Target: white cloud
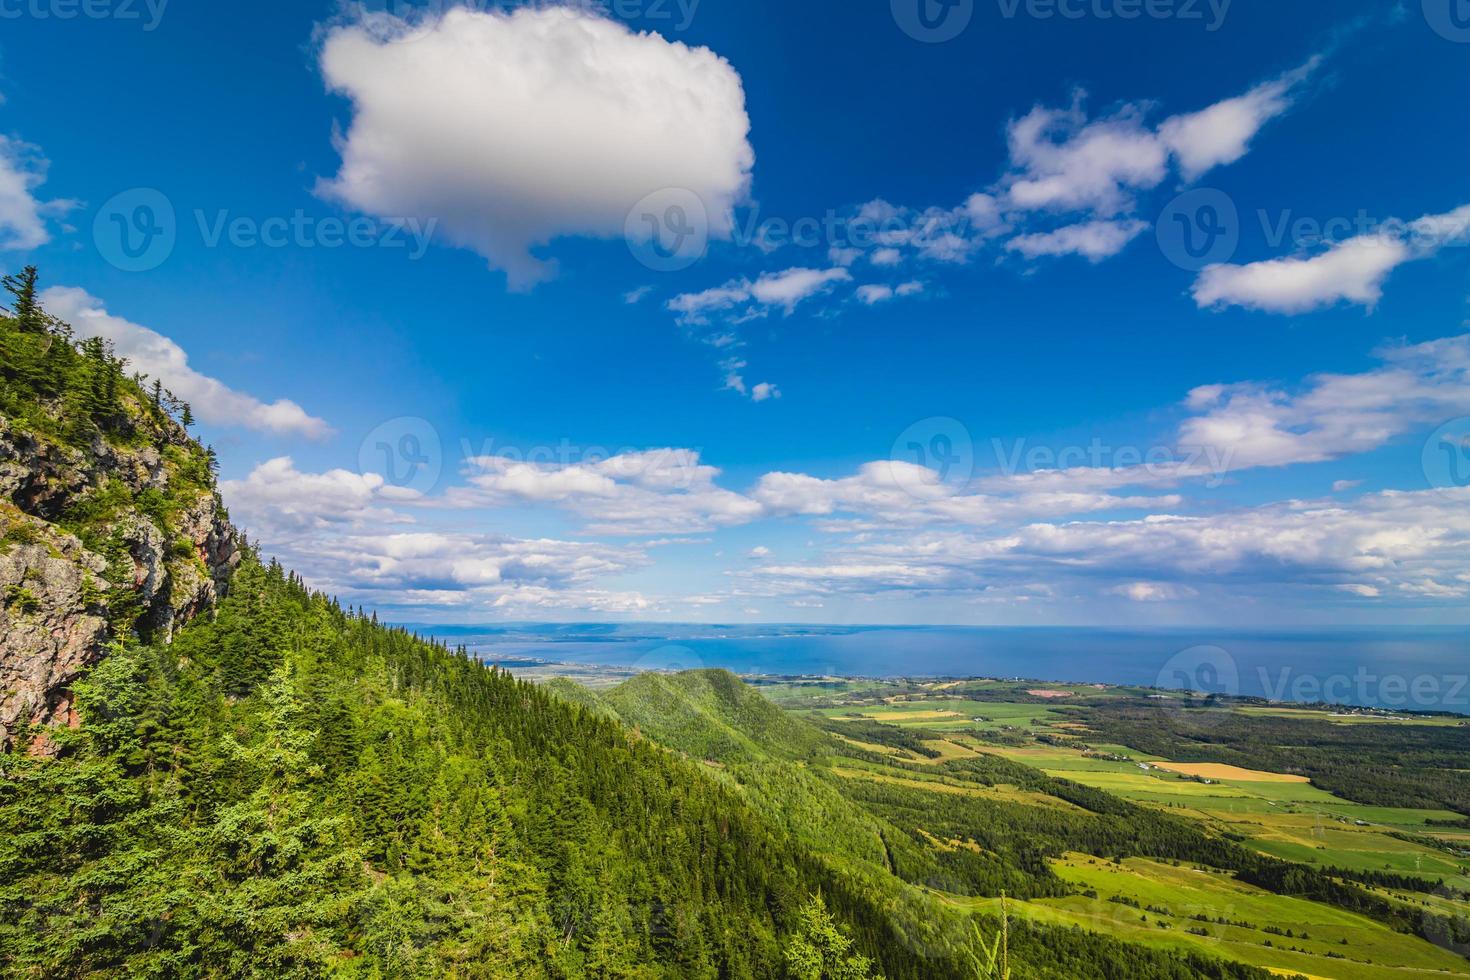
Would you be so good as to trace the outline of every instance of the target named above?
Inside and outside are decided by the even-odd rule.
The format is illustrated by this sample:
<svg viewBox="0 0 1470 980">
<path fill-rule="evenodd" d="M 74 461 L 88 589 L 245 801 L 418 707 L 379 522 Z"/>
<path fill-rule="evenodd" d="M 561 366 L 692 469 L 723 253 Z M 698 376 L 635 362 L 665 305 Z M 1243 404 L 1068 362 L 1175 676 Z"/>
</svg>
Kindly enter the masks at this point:
<svg viewBox="0 0 1470 980">
<path fill-rule="evenodd" d="M 1086 212 L 1105 219 L 1133 211 L 1137 193 L 1157 187 L 1169 175 L 1171 162 L 1176 164 L 1184 180 L 1192 181 L 1215 167 L 1239 161 L 1265 124 L 1289 110 L 1300 86 L 1315 72 L 1322 59 L 1314 58 L 1300 68 L 1199 111 L 1172 116 L 1153 128 L 1145 121 L 1151 107 L 1145 103 L 1127 103 L 1108 116 L 1089 120 L 1083 108 L 1084 93 L 1078 92 L 1067 110 L 1039 106 L 1007 127 L 1012 171 L 1003 181 L 1007 206 L 1025 211 Z"/>
<path fill-rule="evenodd" d="M 1193 297 L 1200 308 L 1237 306 L 1282 314 L 1298 314 L 1346 301 L 1372 309 L 1382 297 L 1384 283 L 1395 269 L 1408 262 L 1429 257 L 1448 246 L 1470 244 L 1470 204 L 1444 214 L 1427 215 L 1410 222 L 1390 222 L 1376 232 L 1328 244 L 1325 250 L 1314 256 L 1297 255 L 1242 265 L 1218 264 L 1204 268 L 1193 286 Z"/>
<path fill-rule="evenodd" d="M 1070 109 L 1054 109 L 1038 106 L 1009 125 L 1007 135 L 1013 173 L 1004 181 L 1007 204 L 1020 210 L 1087 211 L 1106 218 L 1134 208 L 1134 191 L 1158 186 L 1167 174 L 1168 149 L 1144 123 L 1144 107 L 1128 104 L 1111 116 L 1089 121 L 1081 104 L 1085 94 L 1078 92 Z"/>
<path fill-rule="evenodd" d="M 750 286 L 750 295 L 755 301 L 764 305 L 780 307 L 788 315 L 803 301 L 826 291 L 836 282 L 850 281 L 852 275 L 843 268 L 821 270 L 794 268 L 777 273 L 763 275 Z"/>
<path fill-rule="evenodd" d="M 828 480 L 800 473 L 774 472 L 764 475 L 750 495 L 772 515 L 830 516 L 847 513 L 861 518 L 861 528 L 934 524 L 992 525 L 1007 520 L 1022 520 L 1042 516 L 1167 506 L 1179 503 L 1179 497 L 1119 497 L 1104 493 L 1044 490 L 998 495 L 970 493 L 963 487 L 944 482 L 937 471 L 913 464 L 896 461 L 878 461 L 863 465 L 854 476 Z"/>
<path fill-rule="evenodd" d="M 390 487 L 379 474 L 362 474 L 339 469 L 321 473 L 302 473 L 290 457 L 281 457 L 257 465 L 245 480 L 222 481 L 221 492 L 236 521 L 247 531 L 276 540 L 284 535 L 334 526 L 412 523 L 410 519 L 394 512 L 391 505 L 419 499 L 414 491 Z"/>
<path fill-rule="evenodd" d="M 47 243 L 51 237 L 44 218 L 50 212 L 69 210 L 75 203 L 70 201 L 41 202 L 35 195 L 36 189 L 44 182 L 49 164 L 36 147 L 0 134 L 0 249 L 23 251 L 34 249 Z"/>
<path fill-rule="evenodd" d="M 1301 313 L 1345 301 L 1372 308 L 1381 298 L 1383 284 L 1391 272 L 1413 256 L 1405 243 L 1366 236 L 1331 245 L 1327 251 L 1314 257 L 1287 257 L 1244 265 L 1216 264 L 1202 270 L 1191 293 L 1200 308 L 1237 306 L 1277 313 Z"/>
<path fill-rule="evenodd" d="M 1177 601 L 1198 596 L 1197 590 L 1187 586 L 1164 582 L 1131 582 L 1112 587 L 1106 591 L 1112 594 L 1121 596 L 1135 602 L 1156 602 Z"/>
<path fill-rule="evenodd" d="M 473 491 L 451 491 L 450 500 L 464 507 L 520 502 L 553 504 L 570 510 L 586 520 L 589 533 L 612 535 L 682 534 L 747 523 L 761 515 L 761 505 L 742 495 L 716 486 L 719 469 L 701 463 L 698 453 L 689 450 L 665 449 L 620 455 L 586 464 L 543 464 L 517 461 L 494 456 L 469 460 L 468 482 Z"/>
<path fill-rule="evenodd" d="M 548 277 L 554 269 L 530 251 L 561 236 L 621 236 L 630 210 L 647 195 L 673 187 L 691 192 L 704 204 L 712 237 L 728 237 L 733 206 L 746 196 L 754 160 L 741 80 L 730 64 L 706 48 L 693 48 L 568 6 L 527 7 L 507 13 L 455 7 L 418 25 L 383 16 L 336 26 L 327 33 L 319 56 L 328 87 L 352 100 L 352 119 L 339 143 L 343 166 L 321 190 L 354 208 L 381 217 L 437 219 L 439 232 L 453 245 L 474 249 L 521 288 Z"/>
<path fill-rule="evenodd" d="M 755 385 L 751 388 L 751 397 L 753 401 L 758 402 L 775 399 L 779 399 L 783 396 L 780 390 L 776 385 L 766 382 L 762 382 Z"/>
<path fill-rule="evenodd" d="M 1470 413 L 1470 334 L 1380 351 L 1383 366 L 1353 375 L 1324 374 L 1312 377 L 1303 392 L 1293 395 L 1279 389 L 1256 384 L 1206 386 L 1191 392 L 1187 405 L 1196 413 L 1181 426 L 1179 439 L 1181 446 L 1210 446 L 1229 458 L 1233 469 L 1318 462 L 1375 449 L 1419 425 Z"/>
<path fill-rule="evenodd" d="M 626 305 L 635 305 L 639 303 L 654 291 L 654 287 L 646 285 L 628 291 L 623 294 L 623 299 Z"/>
<path fill-rule="evenodd" d="M 327 437 L 332 431 L 324 420 L 311 416 L 293 401 L 283 399 L 268 403 L 233 389 L 216 379 L 200 373 L 190 366 L 186 352 L 173 341 L 152 330 L 108 313 L 99 299 L 76 287 L 53 287 L 42 292 L 41 303 L 52 314 L 71 324 L 79 337 L 99 336 L 113 343 L 118 354 L 128 360 L 131 369 L 161 380 L 165 387 L 190 404 L 197 418 L 210 425 L 235 426 L 282 434 L 300 435 L 315 439 Z"/>
<path fill-rule="evenodd" d="M 895 294 L 891 286 L 880 284 L 867 284 L 859 287 L 855 292 L 856 298 L 864 304 L 870 306 L 893 299 Z"/>
<path fill-rule="evenodd" d="M 910 281 L 894 286 L 883 284 L 868 284 L 860 286 L 855 290 L 854 295 L 857 300 L 865 305 L 872 306 L 897 298 L 904 298 L 923 294 L 926 285 L 918 281 Z"/>
<path fill-rule="evenodd" d="M 1411 601 L 1455 601 L 1470 593 L 1470 488 L 1373 494 L 1350 503 L 1293 500 L 1198 517 L 1162 514 L 1126 521 L 1030 524 L 1002 534 L 983 536 L 950 531 L 887 537 L 850 544 L 822 560 L 801 564 L 756 567 L 749 574 L 788 591 L 877 593 L 899 591 L 980 593 L 1018 581 L 1048 581 L 1061 591 L 1101 591 L 1141 602 L 1185 599 L 1219 589 L 1236 599 L 1254 593 L 1278 600 L 1290 592 L 1364 598 L 1391 592 Z"/>
<path fill-rule="evenodd" d="M 519 539 L 506 536 L 415 528 L 413 519 L 393 509 L 397 505 L 421 505 L 426 502 L 415 492 L 385 485 L 381 476 L 340 470 L 318 473 L 300 472 L 289 457 L 262 463 L 246 479 L 222 483 L 221 491 L 236 520 L 270 553 L 279 555 L 315 585 L 346 599 L 399 608 L 489 610 L 574 609 L 607 612 L 637 612 L 652 608 L 653 602 L 638 593 L 616 592 L 594 587 L 598 580 L 647 566 L 648 558 L 641 548 L 548 539 Z M 647 481 L 668 479 L 648 463 Z"/>
<path fill-rule="evenodd" d="M 1215 167 L 1236 162 L 1247 153 L 1251 142 L 1267 122 L 1283 114 L 1290 108 L 1294 89 L 1318 68 L 1322 59 L 1318 56 L 1294 71 L 1257 86 L 1241 96 L 1224 100 L 1198 112 L 1175 116 L 1164 121 L 1159 128 L 1159 137 L 1178 160 L 1181 173 L 1186 180 L 1192 181 Z"/>
<path fill-rule="evenodd" d="M 721 286 L 699 292 L 678 295 L 667 303 L 667 308 L 676 314 L 681 322 L 690 325 L 707 325 L 714 314 L 722 314 L 729 323 L 737 325 L 765 316 L 773 309 L 779 309 L 788 316 L 804 301 L 827 292 L 838 282 L 851 281 L 852 275 L 846 268 L 840 266 L 823 270 L 796 267 L 777 272 L 767 272 L 754 281 L 748 279 L 732 280 Z"/>
<path fill-rule="evenodd" d="M 1119 253 L 1149 226 L 1139 215 L 1139 198 L 1175 175 L 1185 182 L 1244 156 L 1263 127 L 1290 110 L 1322 59 L 1315 57 L 1300 68 L 1197 111 L 1170 116 L 1155 126 L 1149 118 L 1155 108 L 1150 102 L 1131 102 L 1100 118 L 1090 118 L 1084 108 L 1085 94 L 1079 91 L 1068 109 L 1037 106 L 1008 125 L 1009 168 L 988 189 L 971 194 L 960 206 L 913 208 L 876 198 L 851 210 L 836 226 L 837 239 L 827 251 L 832 270 L 789 269 L 678 296 L 666 306 L 684 326 L 705 326 L 718 319 L 726 331 L 717 336 L 723 346 L 739 345 L 734 329 L 779 308 L 788 313 L 810 295 L 807 286 L 825 289 L 865 257 L 874 268 L 893 268 L 909 261 L 962 266 L 993 245 L 1029 260 L 1076 254 L 1096 264 Z M 895 287 L 879 283 L 857 286 L 853 298 L 870 307 L 924 290 L 920 282 Z M 785 303 L 757 298 L 761 285 L 790 287 L 793 297 Z M 743 377 L 727 371 L 727 388 L 747 393 Z M 783 283 L 778 277 L 801 275 Z"/>
<path fill-rule="evenodd" d="M 1028 258 L 1077 254 L 1094 263 L 1116 255 L 1148 227 L 1145 222 L 1134 220 L 1100 220 L 1062 227 L 1051 232 L 1027 234 L 1011 239 L 1006 245 L 1007 249 L 1019 252 Z"/>
</svg>

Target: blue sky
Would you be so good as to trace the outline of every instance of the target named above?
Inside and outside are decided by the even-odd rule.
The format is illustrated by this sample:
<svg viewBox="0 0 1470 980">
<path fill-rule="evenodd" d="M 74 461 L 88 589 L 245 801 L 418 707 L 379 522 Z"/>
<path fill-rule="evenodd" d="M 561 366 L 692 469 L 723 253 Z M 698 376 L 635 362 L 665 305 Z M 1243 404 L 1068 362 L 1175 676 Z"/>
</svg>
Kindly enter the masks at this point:
<svg viewBox="0 0 1470 980">
<path fill-rule="evenodd" d="M 324 588 L 414 622 L 543 619 L 1119 624 L 1464 623 L 1470 598 L 1470 367 L 1466 160 L 1470 34 L 1456 0 L 1377 4 L 973 0 L 860 4 L 634 0 L 596 5 L 222 4 L 25 0 L 0 9 L 0 243 L 7 266 L 40 265 L 53 308 L 189 398 L 222 459 L 227 504 L 257 540 Z"/>
</svg>

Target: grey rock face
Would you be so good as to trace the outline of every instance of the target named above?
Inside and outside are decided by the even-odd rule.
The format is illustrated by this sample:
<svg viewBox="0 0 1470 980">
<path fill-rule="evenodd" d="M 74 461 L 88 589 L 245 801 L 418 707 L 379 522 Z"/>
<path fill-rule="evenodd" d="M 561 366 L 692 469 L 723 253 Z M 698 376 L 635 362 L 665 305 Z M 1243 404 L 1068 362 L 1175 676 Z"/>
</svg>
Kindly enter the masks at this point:
<svg viewBox="0 0 1470 980">
<path fill-rule="evenodd" d="M 213 492 L 201 492 L 164 529 L 135 507 L 124 507 L 93 530 L 107 537 L 111 559 L 86 549 L 81 540 L 53 523 L 105 486 L 123 486 L 130 500 L 143 492 L 168 490 L 169 469 L 157 447 L 121 448 L 98 441 L 89 454 L 50 443 L 20 431 L 0 416 L 0 594 L 0 745 L 10 744 L 19 729 L 29 724 L 76 723 L 69 690 L 78 677 L 101 657 L 114 637 L 113 601 L 130 593 L 140 611 L 134 623 L 137 633 L 155 642 L 169 642 L 179 627 L 214 608 L 240 559 L 238 537 Z M 175 436 L 182 447 L 186 438 L 181 430 Z M 47 748 L 44 738 L 32 747 Z"/>
</svg>

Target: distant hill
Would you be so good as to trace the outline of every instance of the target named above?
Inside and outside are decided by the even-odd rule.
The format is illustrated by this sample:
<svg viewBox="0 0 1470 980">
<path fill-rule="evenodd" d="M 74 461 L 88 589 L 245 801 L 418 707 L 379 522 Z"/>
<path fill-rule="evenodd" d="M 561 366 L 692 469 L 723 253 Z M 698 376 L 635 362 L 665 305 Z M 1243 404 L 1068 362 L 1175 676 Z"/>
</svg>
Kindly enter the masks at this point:
<svg viewBox="0 0 1470 980">
<path fill-rule="evenodd" d="M 781 710 L 727 670 L 696 670 L 675 674 L 645 673 L 601 693 L 600 700 L 613 709 L 622 720 L 660 742 L 696 758 L 722 762 L 749 761 L 770 757 L 785 759 L 802 758 L 832 750 L 833 744 L 828 735 Z"/>
</svg>

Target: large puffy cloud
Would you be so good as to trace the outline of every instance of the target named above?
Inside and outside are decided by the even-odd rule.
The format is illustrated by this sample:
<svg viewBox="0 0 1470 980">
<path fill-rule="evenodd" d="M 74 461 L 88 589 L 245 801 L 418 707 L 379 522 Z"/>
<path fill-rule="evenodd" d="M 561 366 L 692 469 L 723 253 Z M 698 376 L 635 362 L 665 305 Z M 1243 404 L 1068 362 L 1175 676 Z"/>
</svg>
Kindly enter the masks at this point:
<svg viewBox="0 0 1470 980">
<path fill-rule="evenodd" d="M 397 514 L 391 506 L 419 499 L 417 492 L 388 485 L 382 476 L 372 473 L 365 474 L 339 469 L 317 474 L 299 471 L 291 457 L 281 457 L 258 464 L 244 480 L 223 481 L 220 490 L 238 523 L 248 531 L 273 537 L 334 526 L 411 523 L 410 519 Z"/>
<path fill-rule="evenodd" d="M 80 337 L 100 337 L 112 343 L 119 355 L 127 359 L 131 368 L 160 380 L 174 394 L 190 404 L 197 418 L 211 425 L 237 426 L 265 432 L 323 438 L 332 432 L 324 420 L 310 415 L 295 402 L 284 398 L 269 403 L 235 389 L 190 367 L 188 355 L 177 343 L 148 328 L 109 313 L 101 300 L 76 287 L 53 287 L 44 291 L 40 298 L 43 306 L 52 314 L 69 323 Z"/>
<path fill-rule="evenodd" d="M 1447 213 L 1424 216 L 1412 222 L 1391 222 L 1377 232 L 1330 244 L 1316 255 L 1296 255 L 1245 264 L 1214 264 L 1202 270 L 1191 293 L 1199 307 L 1241 307 L 1285 314 L 1298 314 L 1344 302 L 1373 308 L 1381 298 L 1385 282 L 1395 269 L 1410 261 L 1430 257 L 1445 247 L 1470 243 L 1470 204 Z"/>
<path fill-rule="evenodd" d="M 358 210 L 381 217 L 437 219 L 440 233 L 453 244 L 477 251 L 519 287 L 535 283 L 553 270 L 530 250 L 563 235 L 619 236 L 634 205 L 653 192 L 680 187 L 703 201 L 713 237 L 729 236 L 733 207 L 747 192 L 753 160 L 741 79 L 729 63 L 706 48 L 693 48 L 569 7 L 523 7 L 510 13 L 453 8 L 436 19 L 416 25 L 382 17 L 338 26 L 325 35 L 320 66 L 329 87 L 351 99 L 353 116 L 340 145 L 342 168 L 323 190 Z"/>
</svg>

